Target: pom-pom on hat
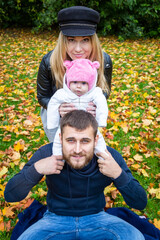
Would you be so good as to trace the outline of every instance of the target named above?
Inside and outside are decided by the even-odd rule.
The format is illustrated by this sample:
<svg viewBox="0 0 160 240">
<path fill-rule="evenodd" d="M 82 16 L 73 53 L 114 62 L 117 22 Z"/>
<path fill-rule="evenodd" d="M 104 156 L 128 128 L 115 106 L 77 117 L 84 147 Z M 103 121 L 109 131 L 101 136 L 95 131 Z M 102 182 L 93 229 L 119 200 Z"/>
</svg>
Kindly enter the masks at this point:
<svg viewBox="0 0 160 240">
<path fill-rule="evenodd" d="M 91 62 L 89 59 L 76 59 L 78 60 L 68 61 L 69 60 L 64 61 L 64 65 L 66 68 L 66 83 L 69 89 L 70 87 L 70 83 L 76 81 L 81 81 L 86 82 L 88 83 L 89 91 L 93 86 L 97 78 L 97 69 L 98 69 L 100 65 L 98 61 Z"/>
<path fill-rule="evenodd" d="M 64 35 L 69 36 L 91 36 L 96 33 L 97 25 L 100 20 L 100 15 L 97 11 L 87 7 L 81 6 L 71 6 L 73 7 L 65 8 L 59 11 L 58 16 L 58 21 L 60 29 Z"/>
</svg>

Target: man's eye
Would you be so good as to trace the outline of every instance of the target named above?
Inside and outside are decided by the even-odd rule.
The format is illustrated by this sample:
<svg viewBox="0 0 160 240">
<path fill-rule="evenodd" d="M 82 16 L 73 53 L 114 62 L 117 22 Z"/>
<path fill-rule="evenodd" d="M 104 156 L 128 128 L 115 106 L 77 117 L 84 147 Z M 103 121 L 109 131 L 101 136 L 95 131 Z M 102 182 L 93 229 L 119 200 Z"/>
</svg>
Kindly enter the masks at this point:
<svg viewBox="0 0 160 240">
<path fill-rule="evenodd" d="M 75 141 L 72 139 L 68 139 L 67 142 L 72 143 Z"/>
<path fill-rule="evenodd" d="M 82 143 L 89 143 L 89 140 L 84 140 L 86 139 L 82 140 Z"/>
</svg>

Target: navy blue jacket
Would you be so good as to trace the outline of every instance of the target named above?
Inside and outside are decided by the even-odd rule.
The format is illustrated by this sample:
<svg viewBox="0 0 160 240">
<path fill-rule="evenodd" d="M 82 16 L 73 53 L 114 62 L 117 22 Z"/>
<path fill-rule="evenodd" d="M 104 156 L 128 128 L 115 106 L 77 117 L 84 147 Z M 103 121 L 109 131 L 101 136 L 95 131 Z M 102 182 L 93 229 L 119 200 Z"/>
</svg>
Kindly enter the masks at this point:
<svg viewBox="0 0 160 240">
<path fill-rule="evenodd" d="M 105 197 L 103 192 L 105 187 L 109 185 L 113 182 L 114 184 L 122 195 L 125 201 L 129 206 L 140 210 L 144 209 L 147 203 L 147 197 L 144 190 L 137 180 L 133 177 L 122 156 L 115 150 L 109 147 L 107 148 L 122 169 L 121 175 L 116 179 L 112 179 L 100 173 L 97 162 L 97 158 L 95 155 L 87 166 L 80 170 L 72 169 L 66 162 L 63 169 L 59 175 L 55 174 L 46 176 L 46 182 L 48 187 L 47 204 L 48 210 L 55 213 L 55 214 L 69 216 L 81 216 L 98 213 L 104 209 L 105 205 Z M 34 167 L 34 163 L 39 160 L 48 157 L 52 155 L 52 143 L 50 143 L 37 150 L 30 160 L 19 173 L 10 180 L 6 186 L 5 193 L 4 193 L 6 201 L 11 202 L 15 202 L 20 201 L 25 198 L 31 189 L 42 179 L 43 175 L 39 174 Z"/>
</svg>

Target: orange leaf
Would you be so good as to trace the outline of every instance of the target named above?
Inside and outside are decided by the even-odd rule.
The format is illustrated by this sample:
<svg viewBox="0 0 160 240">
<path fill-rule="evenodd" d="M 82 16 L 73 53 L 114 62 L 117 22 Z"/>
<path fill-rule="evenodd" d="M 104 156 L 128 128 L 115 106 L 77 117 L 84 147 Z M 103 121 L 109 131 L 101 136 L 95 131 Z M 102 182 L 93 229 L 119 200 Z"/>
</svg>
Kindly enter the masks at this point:
<svg viewBox="0 0 160 240">
<path fill-rule="evenodd" d="M 134 164 L 134 160 L 132 158 L 128 158 L 127 161 L 127 166 L 129 167 Z"/>
<path fill-rule="evenodd" d="M 160 173 L 158 174 L 157 174 L 155 178 L 158 179 L 160 179 Z"/>
<path fill-rule="evenodd" d="M 152 188 L 154 187 L 154 183 L 150 183 L 149 185 L 151 189 Z"/>
<path fill-rule="evenodd" d="M 9 134 L 10 135 L 6 135 L 3 139 L 2 141 L 7 141 L 7 142 L 11 141 L 11 135 Z"/>
<path fill-rule="evenodd" d="M 5 186 L 1 184 L 0 185 L 0 197 L 4 197 L 4 192 Z"/>
<path fill-rule="evenodd" d="M 155 227 L 159 229 L 160 231 L 160 220 L 157 220 L 155 217 L 154 222 Z"/>
<path fill-rule="evenodd" d="M 5 222 L 1 222 L 0 225 L 0 231 L 4 231 L 5 230 L 4 223 Z"/>
<path fill-rule="evenodd" d="M 129 127 L 128 129 L 128 124 L 125 122 L 120 125 L 120 126 L 126 134 L 127 132 L 128 134 Z"/>
<path fill-rule="evenodd" d="M 113 112 L 109 112 L 109 117 L 115 121 L 117 120 L 118 116 L 118 115 Z"/>
<path fill-rule="evenodd" d="M 111 192 L 111 194 L 112 198 L 115 199 L 116 199 L 116 198 L 119 193 L 119 191 L 117 189 Z"/>
<path fill-rule="evenodd" d="M 129 157 L 131 155 L 130 150 L 130 146 L 126 146 L 128 147 L 124 147 L 122 151 L 123 153 L 123 157 Z"/>
<path fill-rule="evenodd" d="M 112 208 L 113 204 L 113 200 L 111 200 L 111 198 L 107 196 L 107 198 L 105 195 L 106 202 L 106 206 L 104 207 L 108 208 Z"/>
<path fill-rule="evenodd" d="M 12 212 L 13 207 L 5 207 L 2 211 L 3 215 L 7 217 L 13 217 L 14 213 L 13 210 Z"/>
<path fill-rule="evenodd" d="M 29 207 L 34 200 L 34 199 L 29 198 L 29 200 L 28 198 L 25 204 L 24 203 L 24 208 L 25 208 Z"/>
<path fill-rule="evenodd" d="M 138 151 L 139 151 L 139 144 L 135 143 L 134 148 L 135 149 Z"/>
<path fill-rule="evenodd" d="M 133 164 L 132 166 L 131 164 L 131 168 L 134 170 L 138 170 L 141 166 L 138 164 Z"/>
</svg>

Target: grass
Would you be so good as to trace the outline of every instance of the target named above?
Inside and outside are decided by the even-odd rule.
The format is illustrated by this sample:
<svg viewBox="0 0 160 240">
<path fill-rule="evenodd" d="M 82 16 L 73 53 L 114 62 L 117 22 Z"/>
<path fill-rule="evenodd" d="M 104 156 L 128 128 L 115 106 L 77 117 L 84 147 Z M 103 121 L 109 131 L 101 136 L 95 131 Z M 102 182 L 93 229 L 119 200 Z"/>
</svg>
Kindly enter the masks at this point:
<svg viewBox="0 0 160 240">
<path fill-rule="evenodd" d="M 141 215 L 145 215 L 158 227 L 160 226 L 154 221 L 160 219 L 159 203 L 160 195 L 160 185 L 159 181 L 160 177 L 159 148 L 159 124 L 160 118 L 158 101 L 160 96 L 159 89 L 160 64 L 159 60 L 160 52 L 159 40 L 150 39 L 119 42 L 115 37 L 110 37 L 106 38 L 100 38 L 103 49 L 110 55 L 113 62 L 113 70 L 112 89 L 110 97 L 108 101 L 109 111 L 109 116 L 106 128 L 102 130 L 104 136 L 107 144 L 117 150 L 122 154 L 133 174 L 140 182 L 147 192 L 148 198 L 148 204 L 144 211 L 135 211 Z M 34 187 L 27 200 L 24 200 L 21 205 L 14 205 L 5 202 L 3 195 L 4 188 L 9 179 L 20 170 L 34 152 L 42 145 L 48 142 L 44 133 L 40 117 L 40 107 L 37 101 L 36 94 L 36 80 L 39 64 L 44 54 L 53 49 L 56 43 L 57 37 L 54 33 L 48 32 L 41 34 L 35 35 L 29 30 L 5 29 L 7 30 L 0 30 L 1 46 L 1 67 L 0 90 L 0 119 L 1 123 L 0 128 L 0 175 L 1 173 L 0 188 L 1 214 L 0 219 L 0 239 L 10 239 L 11 232 L 16 222 L 18 212 L 21 212 L 27 205 L 29 199 L 33 197 L 45 203 L 45 197 L 46 187 L 43 180 L 38 186 Z M 114 200 L 114 192 L 111 187 L 107 194 L 111 204 L 115 207 L 125 205 L 122 198 L 117 194 Z M 20 159 L 12 158 L 15 151 L 20 154 Z M 4 167 L 8 170 L 3 174 Z M 13 212 L 6 212 L 11 208 Z"/>
</svg>

